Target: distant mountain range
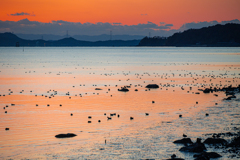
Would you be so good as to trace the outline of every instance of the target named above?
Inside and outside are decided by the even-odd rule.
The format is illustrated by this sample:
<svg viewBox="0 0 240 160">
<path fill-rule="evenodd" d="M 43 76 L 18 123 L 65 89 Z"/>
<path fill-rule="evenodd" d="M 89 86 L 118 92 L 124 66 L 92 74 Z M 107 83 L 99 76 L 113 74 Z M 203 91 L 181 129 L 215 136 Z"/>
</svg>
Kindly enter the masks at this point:
<svg viewBox="0 0 240 160">
<path fill-rule="evenodd" d="M 111 36 L 106 34 L 98 35 L 92 35 L 94 36 L 86 35 L 76 35 L 70 36 L 64 35 L 64 36 L 49 34 L 26 34 L 16 33 L 14 34 L 20 38 L 28 40 L 33 40 L 40 39 L 48 41 L 49 40 L 59 40 L 65 38 L 71 37 L 77 40 L 85 41 L 89 41 L 93 42 L 98 41 L 118 40 L 140 40 L 145 37 L 144 36 L 138 35 L 113 35 Z"/>
<path fill-rule="evenodd" d="M 40 39 L 34 40 L 27 40 L 20 38 L 14 34 L 7 32 L 5 33 L 0 33 L 0 46 L 136 46 L 139 44 L 140 40 L 126 40 L 128 41 L 120 40 L 116 40 L 98 41 L 94 42 L 77 40 L 76 39 L 71 37 L 69 38 L 65 38 L 58 40 L 48 40 L 48 41 Z"/>
<path fill-rule="evenodd" d="M 192 47 L 205 47 L 203 46 L 210 47 L 240 47 L 240 24 L 229 24 L 221 25 L 219 24 L 214 26 L 206 27 L 199 29 L 190 29 L 185 31 L 181 33 L 176 33 L 171 36 L 167 38 L 157 37 L 151 37 L 153 38 L 146 37 L 141 40 L 139 44 L 139 46 L 170 46 L 185 47 L 183 46 Z"/>
<path fill-rule="evenodd" d="M 0 46 L 166 46 L 189 47 L 240 47 L 240 24 L 229 24 L 221 25 L 219 24 L 214 26 L 206 27 L 199 29 L 190 29 L 180 33 L 176 33 L 169 37 L 145 37 L 141 40 L 118 40 L 92 41 L 88 41 L 78 40 L 72 37 L 68 38 L 64 38 L 57 40 L 45 40 L 41 39 L 33 40 L 28 40 L 20 38 L 14 34 L 10 33 L 0 33 Z"/>
</svg>

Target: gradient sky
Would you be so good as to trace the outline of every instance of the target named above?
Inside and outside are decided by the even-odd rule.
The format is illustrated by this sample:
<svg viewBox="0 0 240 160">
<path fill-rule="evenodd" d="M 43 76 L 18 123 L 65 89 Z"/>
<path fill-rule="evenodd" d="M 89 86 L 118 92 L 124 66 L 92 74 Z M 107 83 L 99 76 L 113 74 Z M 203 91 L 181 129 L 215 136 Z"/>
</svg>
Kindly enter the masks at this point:
<svg viewBox="0 0 240 160">
<path fill-rule="evenodd" d="M 30 21 L 36 21 L 46 23 L 61 20 L 70 22 L 91 23 L 103 22 L 104 23 L 121 23 L 121 25 L 136 25 L 141 23 L 144 24 L 151 22 L 158 25 L 162 22 L 173 25 L 171 29 L 178 29 L 186 23 L 196 22 L 225 21 L 236 19 L 240 20 L 240 0 L 1 0 L 0 13 L 0 21 L 18 21 L 26 18 Z"/>
</svg>

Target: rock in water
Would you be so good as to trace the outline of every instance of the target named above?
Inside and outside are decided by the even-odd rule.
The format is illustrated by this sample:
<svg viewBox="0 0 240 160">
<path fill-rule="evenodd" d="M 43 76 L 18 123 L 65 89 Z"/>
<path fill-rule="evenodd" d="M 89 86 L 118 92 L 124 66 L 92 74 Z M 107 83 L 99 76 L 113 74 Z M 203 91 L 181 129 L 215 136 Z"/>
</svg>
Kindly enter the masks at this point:
<svg viewBox="0 0 240 160">
<path fill-rule="evenodd" d="M 171 157 L 171 159 L 166 159 L 169 160 L 183 160 L 185 159 L 179 158 L 178 159 L 174 153 Z"/>
<path fill-rule="evenodd" d="M 148 88 L 158 88 L 160 87 L 156 84 L 149 84 L 145 87 Z"/>
<path fill-rule="evenodd" d="M 129 90 L 125 87 L 122 88 L 117 90 L 123 92 L 128 92 Z"/>
<path fill-rule="evenodd" d="M 217 158 L 222 157 L 222 156 L 215 152 L 202 152 L 202 153 L 194 155 L 193 157 L 197 158 L 198 159 L 203 159 L 206 158 L 204 159 Z"/>
<path fill-rule="evenodd" d="M 54 137 L 58 138 L 69 138 L 77 136 L 77 135 L 72 133 L 69 133 L 65 134 L 59 134 Z"/>
<path fill-rule="evenodd" d="M 180 148 L 180 150 L 178 151 L 191 152 L 200 153 L 206 150 L 207 150 L 204 144 L 202 142 L 201 144 L 201 139 L 198 138 L 196 143 L 193 144 L 185 147 Z"/>
<path fill-rule="evenodd" d="M 229 147 L 240 147 L 240 136 L 237 137 L 236 136 L 228 146 Z"/>
<path fill-rule="evenodd" d="M 227 141 L 225 139 L 217 138 L 208 138 L 202 143 L 209 144 L 214 144 L 212 145 L 217 144 L 227 144 Z"/>
<path fill-rule="evenodd" d="M 188 144 L 192 144 L 193 143 L 190 138 L 182 138 L 184 139 L 177 140 L 172 143 L 175 143 Z"/>
</svg>

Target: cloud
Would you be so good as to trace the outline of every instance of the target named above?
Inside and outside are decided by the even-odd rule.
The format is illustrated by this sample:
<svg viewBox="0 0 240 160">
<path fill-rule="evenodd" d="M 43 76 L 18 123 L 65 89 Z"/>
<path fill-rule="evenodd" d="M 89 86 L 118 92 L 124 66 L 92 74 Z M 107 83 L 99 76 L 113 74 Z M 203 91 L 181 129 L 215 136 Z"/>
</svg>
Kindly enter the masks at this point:
<svg viewBox="0 0 240 160">
<path fill-rule="evenodd" d="M 166 27 L 172 27 L 174 25 L 172 24 L 165 24 Z"/>
<path fill-rule="evenodd" d="M 180 32 L 187 29 L 194 28 L 200 28 L 209 26 L 217 24 L 236 23 L 240 23 L 240 21 L 236 19 L 235 20 L 218 22 L 217 21 L 205 22 L 197 22 L 187 23 L 183 25 L 178 29 L 171 29 L 174 25 L 169 23 L 161 22 L 157 24 L 149 21 L 146 23 L 141 23 L 134 25 L 124 25 L 121 23 L 105 23 L 101 22 L 95 23 L 88 23 L 72 22 L 61 20 L 54 20 L 50 22 L 46 23 L 35 21 L 30 21 L 26 18 L 18 21 L 0 21 L 0 32 L 11 32 L 25 34 L 47 34 L 62 35 L 66 35 L 67 29 L 70 36 L 77 35 L 95 35 L 108 34 L 111 30 L 113 35 L 135 35 L 148 36 L 150 31 L 152 36 L 162 36 L 167 37 L 177 32 Z"/>
<path fill-rule="evenodd" d="M 171 29 L 172 25 L 167 25 L 161 26 L 149 21 L 149 22 L 145 23 L 141 23 L 136 25 L 124 25 L 121 23 L 104 23 L 100 22 L 96 23 L 91 23 L 87 22 L 87 23 L 72 22 L 61 20 L 54 20 L 48 23 L 46 23 L 35 21 L 30 21 L 26 18 L 15 22 L 16 21 L 1 21 L 0 19 L 0 30 L 3 31 L 10 31 L 15 33 L 30 34 L 46 34 L 65 35 L 67 30 L 69 35 L 94 35 L 109 34 L 109 31 L 112 31 L 113 35 L 121 35 L 125 34 L 132 35 L 146 35 L 146 37 L 150 31 L 152 35 L 161 36 L 166 35 L 166 29 Z"/>
<path fill-rule="evenodd" d="M 22 13 L 18 13 L 10 14 L 10 16 L 25 16 L 23 15 L 28 16 L 35 16 L 35 14 L 33 12 L 32 14 L 25 12 L 20 12 Z"/>
<path fill-rule="evenodd" d="M 121 25 L 123 23 L 113 23 L 111 24 L 117 25 Z"/>
</svg>

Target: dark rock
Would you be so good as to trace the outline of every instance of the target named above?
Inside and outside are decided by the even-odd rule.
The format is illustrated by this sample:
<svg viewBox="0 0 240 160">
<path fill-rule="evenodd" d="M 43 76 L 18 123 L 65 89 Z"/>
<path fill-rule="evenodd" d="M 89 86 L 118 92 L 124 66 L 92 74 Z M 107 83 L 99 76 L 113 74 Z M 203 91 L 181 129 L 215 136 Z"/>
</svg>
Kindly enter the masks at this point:
<svg viewBox="0 0 240 160">
<path fill-rule="evenodd" d="M 166 159 L 169 160 L 185 160 L 181 158 L 176 158 L 176 155 L 174 153 L 172 156 L 171 154 L 171 159 Z"/>
<path fill-rule="evenodd" d="M 201 144 L 201 139 L 199 138 L 197 138 L 197 142 L 191 145 L 180 148 L 179 152 L 180 151 L 187 152 L 191 152 L 200 153 L 206 150 L 207 150 L 204 144 L 202 142 Z"/>
<path fill-rule="evenodd" d="M 215 152 L 203 152 L 199 154 L 196 154 L 192 157 L 196 157 L 198 160 L 202 159 L 206 158 L 204 159 L 217 158 L 222 157 L 222 156 Z"/>
<path fill-rule="evenodd" d="M 233 98 L 230 97 L 228 97 L 223 100 L 231 100 Z"/>
<path fill-rule="evenodd" d="M 175 143 L 188 144 L 193 144 L 193 143 L 190 138 L 182 138 L 184 139 L 177 140 L 172 143 Z"/>
<path fill-rule="evenodd" d="M 206 88 L 207 89 L 203 90 L 203 93 L 209 93 L 213 90 L 212 89 Z"/>
<path fill-rule="evenodd" d="M 237 98 L 235 97 L 237 96 L 233 95 L 228 98 Z"/>
<path fill-rule="evenodd" d="M 119 91 L 126 92 L 130 91 L 125 87 L 124 87 L 120 89 L 117 90 Z"/>
<path fill-rule="evenodd" d="M 226 146 L 230 147 L 240 147 L 240 136 L 236 137 L 235 137 L 229 145 Z"/>
<path fill-rule="evenodd" d="M 209 144 L 214 144 L 212 145 L 219 144 L 223 144 L 221 145 L 227 144 L 227 141 L 225 139 L 217 138 L 208 138 L 202 143 Z"/>
<path fill-rule="evenodd" d="M 59 134 L 54 137 L 58 138 L 69 138 L 77 136 L 77 135 L 72 133 L 69 133 L 65 134 Z"/>
<path fill-rule="evenodd" d="M 158 88 L 160 87 L 156 84 L 149 84 L 144 88 Z"/>
<path fill-rule="evenodd" d="M 183 160 L 185 159 L 179 158 L 178 159 L 174 153 L 171 157 L 171 159 L 166 159 L 169 160 Z"/>
</svg>

